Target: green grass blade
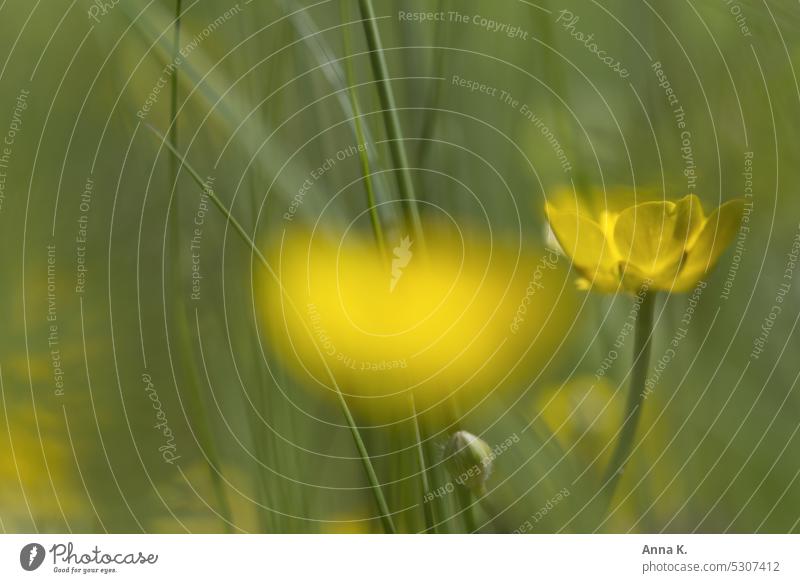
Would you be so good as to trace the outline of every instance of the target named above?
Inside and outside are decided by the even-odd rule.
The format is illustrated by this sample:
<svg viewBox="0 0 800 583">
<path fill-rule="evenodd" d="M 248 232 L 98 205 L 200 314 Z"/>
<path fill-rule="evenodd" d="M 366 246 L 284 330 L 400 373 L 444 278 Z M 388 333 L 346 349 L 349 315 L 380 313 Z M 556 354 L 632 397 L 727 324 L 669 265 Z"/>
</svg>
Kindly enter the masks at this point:
<svg viewBox="0 0 800 583">
<path fill-rule="evenodd" d="M 373 6 L 371 0 L 359 0 L 372 65 L 373 73 L 378 83 L 378 92 L 391 153 L 403 202 L 403 207 L 408 227 L 412 232 L 416 241 L 424 248 L 424 236 L 416 199 L 416 195 L 410 171 L 394 95 L 389 79 L 388 69 Z"/>
<path fill-rule="evenodd" d="M 355 82 L 355 77 L 350 56 L 352 51 L 349 29 L 346 25 L 343 29 L 346 74 L 353 111 L 353 116 L 356 134 L 359 145 L 364 144 L 365 148 L 359 148 L 359 155 L 367 198 L 367 203 L 374 235 L 382 260 L 387 261 L 386 243 L 380 220 L 373 185 L 369 156 L 362 126 L 360 107 Z M 342 21 L 346 20 L 348 3 L 342 3 Z"/>
<path fill-rule="evenodd" d="M 390 512 L 372 463 L 362 437 L 339 385 L 318 345 L 314 342 L 315 347 L 334 388 L 342 411 L 352 435 L 374 497 L 380 513 L 380 518 L 387 534 L 396 532 Z M 237 233 L 250 248 L 253 254 L 276 281 L 280 286 L 280 279 L 252 239 L 211 188 L 200 175 L 185 159 L 165 138 L 160 132 L 148 124 L 144 125 L 161 140 L 163 145 L 174 155 L 178 157 L 181 163 L 181 167 L 186 169 L 198 185 L 222 213 Z M 299 315 L 300 313 L 291 298 L 287 296 L 287 300 L 292 310 Z M 313 333 L 301 318 L 304 324 L 305 330 L 313 339 Z"/>
</svg>

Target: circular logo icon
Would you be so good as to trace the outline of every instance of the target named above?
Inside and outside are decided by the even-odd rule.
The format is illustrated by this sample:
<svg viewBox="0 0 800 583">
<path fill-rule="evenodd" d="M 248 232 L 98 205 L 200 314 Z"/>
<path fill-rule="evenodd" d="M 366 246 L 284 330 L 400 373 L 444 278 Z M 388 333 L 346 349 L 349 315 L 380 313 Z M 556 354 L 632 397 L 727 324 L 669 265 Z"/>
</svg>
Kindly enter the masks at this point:
<svg viewBox="0 0 800 583">
<path fill-rule="evenodd" d="M 20 553 L 20 563 L 23 569 L 27 571 L 32 571 L 41 566 L 45 558 L 45 550 L 43 546 L 37 543 L 29 543 L 23 547 Z"/>
</svg>

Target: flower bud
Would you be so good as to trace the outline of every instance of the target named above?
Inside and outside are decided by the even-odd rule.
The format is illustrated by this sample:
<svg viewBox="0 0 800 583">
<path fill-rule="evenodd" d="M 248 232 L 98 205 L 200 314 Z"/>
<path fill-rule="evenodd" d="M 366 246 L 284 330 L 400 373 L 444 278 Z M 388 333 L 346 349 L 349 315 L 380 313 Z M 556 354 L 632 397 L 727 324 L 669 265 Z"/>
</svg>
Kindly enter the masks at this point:
<svg viewBox="0 0 800 583">
<path fill-rule="evenodd" d="M 493 458 L 493 452 L 487 443 L 469 432 L 461 430 L 455 433 L 450 437 L 445 447 L 444 454 L 445 466 L 453 479 L 458 484 L 470 490 L 474 495 L 482 495 L 485 491 L 485 484 L 491 474 Z"/>
</svg>

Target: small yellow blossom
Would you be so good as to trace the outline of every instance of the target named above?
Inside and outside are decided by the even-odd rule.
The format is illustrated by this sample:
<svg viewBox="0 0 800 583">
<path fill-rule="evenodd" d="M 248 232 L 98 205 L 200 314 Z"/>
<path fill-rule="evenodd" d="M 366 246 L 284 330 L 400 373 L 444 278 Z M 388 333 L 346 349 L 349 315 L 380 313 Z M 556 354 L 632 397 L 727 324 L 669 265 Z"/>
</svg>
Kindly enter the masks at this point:
<svg viewBox="0 0 800 583">
<path fill-rule="evenodd" d="M 688 195 L 675 202 L 662 200 L 644 202 L 616 211 L 609 208 L 593 213 L 573 199 L 546 203 L 546 211 L 550 226 L 561 248 L 582 276 L 578 283 L 579 287 L 605 292 L 629 291 L 636 292 L 647 282 L 650 289 L 682 292 L 691 289 L 715 264 L 738 230 L 743 210 L 743 199 L 736 199 L 726 202 L 706 216 L 696 195 Z"/>
</svg>

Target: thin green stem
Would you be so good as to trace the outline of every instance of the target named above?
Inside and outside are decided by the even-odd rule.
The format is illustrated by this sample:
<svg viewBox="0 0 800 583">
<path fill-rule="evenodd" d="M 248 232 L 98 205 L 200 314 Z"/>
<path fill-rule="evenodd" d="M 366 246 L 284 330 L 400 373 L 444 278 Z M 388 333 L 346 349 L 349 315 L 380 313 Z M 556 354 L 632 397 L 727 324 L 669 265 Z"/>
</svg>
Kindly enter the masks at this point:
<svg viewBox="0 0 800 583">
<path fill-rule="evenodd" d="M 378 92 L 391 154 L 395 168 L 401 196 L 403 200 L 403 209 L 407 226 L 412 232 L 420 247 L 424 249 L 424 237 L 414 186 L 411 177 L 394 95 L 389 78 L 388 69 L 373 6 L 371 0 L 359 0 L 360 8 L 374 76 L 378 83 Z"/>
<path fill-rule="evenodd" d="M 178 98 L 178 66 L 173 66 L 172 68 L 170 88 L 170 111 L 169 140 L 177 149 L 178 143 L 177 110 Z M 180 48 L 180 35 L 182 4 L 182 0 L 176 0 L 176 7 L 172 56 L 174 65 Z M 175 181 L 177 177 L 177 161 L 174 156 L 170 158 L 171 176 Z"/>
<path fill-rule="evenodd" d="M 644 402 L 644 387 L 647 377 L 651 350 L 656 293 L 644 290 L 636 321 L 635 330 L 633 362 L 625 416 L 618 440 L 604 479 L 604 487 L 607 504 L 610 505 L 622 474 L 629 459 L 638 425 L 640 420 Z"/>
<path fill-rule="evenodd" d="M 514 529 L 510 527 L 497 511 L 493 504 L 489 501 L 485 487 L 484 490 L 477 494 L 480 505 L 483 509 L 484 513 L 489 517 L 489 521 L 497 534 L 503 533 L 507 534 L 513 532 Z"/>
<path fill-rule="evenodd" d="M 426 502 L 425 497 L 431 490 L 424 450 L 420 420 L 416 407 L 413 392 L 409 394 L 409 400 L 411 408 L 418 460 L 418 469 L 420 473 L 423 503 L 422 503 L 427 533 L 437 534 L 436 517 L 431 502 Z"/>
<path fill-rule="evenodd" d="M 438 110 L 441 99 L 443 83 L 431 84 L 426 106 L 422 113 L 423 117 L 420 132 L 420 140 L 416 160 L 417 166 L 422 167 L 429 151 L 438 118 Z M 445 59 L 446 51 L 443 47 L 451 46 L 449 39 L 449 31 L 453 30 L 453 27 L 437 26 L 435 30 L 434 46 L 441 47 L 436 52 L 433 77 L 445 78 Z M 434 12 L 443 12 L 443 0 L 437 0 Z"/>
<path fill-rule="evenodd" d="M 372 489 L 375 500 L 380 512 L 380 517 L 384 530 L 389 534 L 395 534 L 396 530 L 389 509 L 367 450 L 353 417 L 342 392 L 336 383 L 337 394 L 342 410 L 352 434 L 353 438 Z"/>
<path fill-rule="evenodd" d="M 361 165 L 367 194 L 367 201 L 374 234 L 382 260 L 388 261 L 387 248 L 376 203 L 368 155 L 366 148 L 358 98 L 355 86 L 352 62 L 349 57 L 351 49 L 349 30 L 345 27 L 344 32 L 344 48 L 346 56 L 345 67 L 354 116 L 355 129 L 358 143 L 364 147 L 359 149 Z M 436 522 L 433 506 L 425 501 L 425 497 L 430 491 L 430 485 L 419 418 L 417 412 L 413 392 L 409 396 L 412 415 L 412 421 L 415 435 L 423 501 L 422 505 L 427 533 L 437 533 Z M 413 184 L 408 173 L 408 165 L 401 139 L 396 141 L 400 151 L 392 150 L 396 165 L 401 167 L 401 189 L 410 193 L 410 198 L 414 198 Z M 384 104 L 384 109 L 390 109 L 394 119 L 389 122 L 396 131 L 395 135 L 401 138 L 398 121 L 394 109 L 394 99 L 387 82 L 385 86 L 387 100 Z M 415 226 L 419 224 L 419 216 L 415 214 L 406 216 L 406 220 L 416 221 Z M 386 79 L 386 67 L 384 61 L 378 78 Z M 375 28 L 373 38 L 377 46 L 380 47 L 380 39 Z M 342 2 L 343 13 L 350 4 Z M 415 236 L 421 237 L 421 227 Z M 416 213 L 415 205 L 412 212 Z M 409 206 L 404 203 L 404 209 Z M 387 106 L 387 102 L 393 105 Z"/>
<path fill-rule="evenodd" d="M 378 211 L 367 148 L 369 146 L 366 142 L 362 126 L 361 112 L 355 82 L 355 77 L 350 56 L 352 52 L 349 27 L 345 26 L 343 30 L 343 34 L 345 57 L 345 68 L 350 98 L 353 110 L 354 124 L 359 150 L 359 155 L 367 198 L 367 204 L 374 235 L 382 260 L 387 261 L 385 237 L 382 228 Z M 349 2 L 342 2 L 343 23 L 347 20 L 347 10 L 350 6 Z"/>
<path fill-rule="evenodd" d="M 217 501 L 218 508 L 227 532 L 232 532 L 231 521 L 231 514 L 221 477 L 219 460 L 213 440 L 210 422 L 202 400 L 199 388 L 199 376 L 185 349 L 189 344 L 189 328 L 181 288 L 180 266 L 181 262 L 180 237 L 180 209 L 178 193 L 179 185 L 178 179 L 179 161 L 174 154 L 169 157 L 170 163 L 170 184 L 175 194 L 173 211 L 170 216 L 172 273 L 174 322 L 177 338 L 176 349 L 180 356 L 183 369 L 188 371 L 189 378 L 187 384 L 190 389 L 188 393 L 191 409 L 199 415 L 200 422 L 197 428 L 199 440 L 208 460 L 209 472 Z M 178 145 L 178 67 L 174 66 L 171 73 L 170 88 L 169 144 L 176 150 Z M 182 0 L 176 0 L 176 5 L 172 57 L 174 65 L 180 46 L 180 37 Z"/>
<path fill-rule="evenodd" d="M 396 530 L 389 509 L 367 450 L 351 412 L 342 392 L 325 358 L 316 343 L 313 343 L 335 389 L 342 411 L 352 435 L 380 513 L 380 517 L 385 531 L 394 534 Z M 181 164 L 204 192 L 225 217 L 234 230 L 250 248 L 253 254 L 276 281 L 280 282 L 279 278 L 254 242 L 216 194 L 200 175 L 186 160 L 164 137 L 160 132 L 148 124 L 145 124 L 179 160 Z M 299 315 L 299 310 L 289 298 L 290 308 Z M 304 324 L 307 333 L 313 338 L 312 331 Z"/>
<path fill-rule="evenodd" d="M 232 516 L 221 475 L 221 468 L 219 456 L 211 430 L 211 425 L 206 408 L 199 390 L 200 380 L 193 361 L 189 357 L 189 351 L 178 349 L 182 369 L 188 371 L 189 378 L 187 384 L 190 389 L 187 394 L 189 401 L 189 409 L 199 417 L 199 422 L 196 429 L 201 447 L 206 457 L 210 477 L 220 516 L 223 522 L 226 532 L 233 533 Z M 186 315 L 181 304 L 181 313 L 176 318 L 177 331 L 179 342 L 184 346 L 188 345 L 189 331 Z"/>
<path fill-rule="evenodd" d="M 427 470 L 430 492 L 438 491 L 438 489 L 449 480 L 449 476 L 445 474 L 444 468 L 434 462 L 439 459 L 441 452 L 431 438 L 423 443 L 423 449 L 426 461 L 433 462 L 427 466 Z M 448 511 L 444 497 L 440 496 L 435 496 L 427 503 L 432 507 L 431 511 L 437 526 L 437 533 L 441 534 L 449 531 L 448 521 L 445 519 L 448 515 Z"/>
<path fill-rule="evenodd" d="M 475 517 L 475 510 L 473 502 L 473 497 L 471 492 L 467 487 L 457 486 L 457 490 L 459 503 L 464 520 L 466 530 L 468 534 L 472 534 L 476 532 L 477 528 L 477 523 Z"/>
<path fill-rule="evenodd" d="M 266 259 L 236 218 L 232 215 L 224 204 L 217 196 L 213 189 L 185 159 L 179 151 L 171 145 L 161 133 L 152 126 L 148 124 L 144 124 L 147 128 L 157 136 L 172 154 L 177 157 L 181 164 L 209 198 L 222 213 L 237 233 L 251 249 L 261 263 L 271 271 L 272 271 Z"/>
</svg>

